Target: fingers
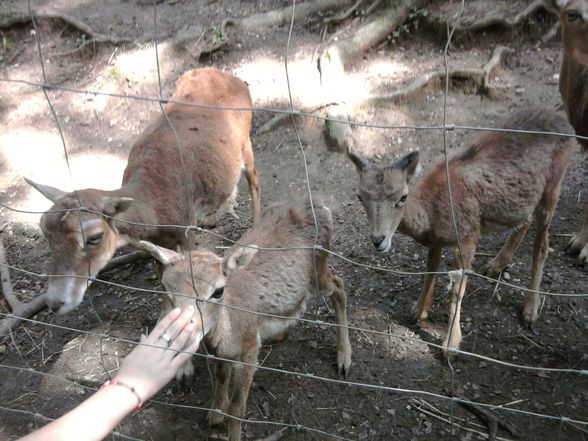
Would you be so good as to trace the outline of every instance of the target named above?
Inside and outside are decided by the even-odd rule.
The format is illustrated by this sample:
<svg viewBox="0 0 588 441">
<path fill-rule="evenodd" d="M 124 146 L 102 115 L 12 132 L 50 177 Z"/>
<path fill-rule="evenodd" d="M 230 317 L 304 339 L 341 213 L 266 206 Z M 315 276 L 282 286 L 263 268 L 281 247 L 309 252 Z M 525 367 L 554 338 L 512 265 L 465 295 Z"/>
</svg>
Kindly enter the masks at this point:
<svg viewBox="0 0 588 441">
<path fill-rule="evenodd" d="M 202 337 L 200 333 L 194 333 L 195 323 L 189 323 L 180 334 L 174 343 L 170 348 L 180 352 L 176 352 L 174 357 L 170 362 L 171 367 L 176 370 L 182 365 L 190 359 L 197 350 Z"/>
<path fill-rule="evenodd" d="M 165 317 L 161 319 L 145 340 L 145 343 L 153 345 L 159 340 L 161 336 L 168 328 L 181 314 L 181 309 L 178 307 L 169 312 Z"/>
<path fill-rule="evenodd" d="M 194 305 L 190 305 L 182 311 L 180 316 L 175 320 L 165 329 L 163 333 L 166 337 L 167 342 L 170 343 L 176 340 L 180 333 L 193 317 L 194 313 Z"/>
</svg>

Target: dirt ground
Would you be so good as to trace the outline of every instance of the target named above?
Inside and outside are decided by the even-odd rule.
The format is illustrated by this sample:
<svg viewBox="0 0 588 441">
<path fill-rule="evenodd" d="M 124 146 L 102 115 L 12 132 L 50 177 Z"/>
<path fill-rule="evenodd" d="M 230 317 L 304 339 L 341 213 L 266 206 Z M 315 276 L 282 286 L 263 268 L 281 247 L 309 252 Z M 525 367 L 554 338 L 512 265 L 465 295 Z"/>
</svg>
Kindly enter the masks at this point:
<svg viewBox="0 0 588 441">
<path fill-rule="evenodd" d="M 440 344 L 447 321 L 446 277 L 439 277 L 429 330 L 420 328 L 410 322 L 409 312 L 423 282 L 420 276 L 403 276 L 377 271 L 332 257 L 331 266 L 346 284 L 350 325 L 366 330 L 350 332 L 354 358 L 349 382 L 446 395 L 451 393 L 466 399 L 553 417 L 499 411 L 498 420 L 516 427 L 515 435 L 499 427 L 497 439 L 531 440 L 588 439 L 588 427 L 570 423 L 565 418 L 588 421 L 588 379 L 579 375 L 527 371 L 461 355 L 448 366 L 429 342 Z M 14 440 L 46 422 L 40 415 L 54 419 L 88 396 L 88 389 L 102 384 L 131 348 L 116 337 L 134 339 L 155 325 L 160 310 L 156 296 L 113 285 L 95 283 L 78 309 L 62 317 L 44 311 L 17 329 L 0 347 L 0 440 Z M 0 202 L 11 207 L 40 213 L 50 204 L 25 185 L 23 177 L 68 190 L 86 187 L 115 188 L 119 185 L 129 147 L 159 110 L 158 103 L 49 89 L 48 93 L 63 131 L 71 169 L 70 177 L 62 144 L 44 95 L 38 88 L 2 81 L 0 85 Z M 395 392 L 257 370 L 248 403 L 246 419 L 256 421 L 243 425 L 243 439 L 259 439 L 280 429 L 266 421 L 308 427 L 351 439 L 398 440 L 486 439 L 487 426 L 472 413 L 449 401 L 411 392 Z M 523 292 L 472 278 L 462 309 L 463 349 L 509 363 L 553 368 L 588 369 L 588 304 L 585 298 L 545 297 L 536 327 L 531 331 L 521 326 L 519 315 Z M 506 45 L 514 51 L 492 77 L 493 97 L 482 96 L 466 84 L 452 84 L 447 100 L 448 122 L 460 125 L 494 127 L 513 111 L 530 106 L 553 108 L 561 104 L 556 80 L 561 60 L 559 36 L 544 44 L 540 41 L 555 19 L 542 10 L 514 30 L 496 29 L 456 36 L 448 57 L 452 66 L 481 67 L 497 45 Z M 340 92 L 354 105 L 355 121 L 371 124 L 439 125 L 442 121 L 443 93 L 434 87 L 399 103 L 357 104 L 370 92 L 395 90 L 426 71 L 443 66 L 444 36 L 414 22 L 347 68 L 350 87 Z M 313 192 L 321 194 L 334 216 L 334 251 L 355 262 L 410 272 L 425 271 L 426 249 L 398 233 L 388 254 L 376 254 L 369 240 L 366 217 L 355 195 L 356 171 L 344 155 L 328 151 L 323 139 L 321 121 L 297 119 Z M 99 45 L 95 49 L 72 53 L 87 37 L 62 23 L 40 20 L 38 24 L 48 82 L 74 89 L 158 97 L 157 74 L 153 44 Z M 289 27 L 280 27 L 243 33 L 221 50 L 197 60 L 194 50 L 174 50 L 161 43 L 160 64 L 164 97 L 169 95 L 178 76 L 190 67 L 213 66 L 241 77 L 250 85 L 255 107 L 287 108 L 284 54 Z M 190 440 L 211 438 L 204 411 L 189 407 L 208 407 L 212 392 L 206 360 L 195 356 L 196 377 L 190 391 L 171 384 L 138 413 L 128 417 L 118 429 L 121 434 L 144 440 Z M 565 179 L 558 208 L 551 227 L 550 249 L 541 289 L 556 293 L 588 293 L 587 276 L 563 250 L 571 234 L 579 229 L 586 197 L 586 164 L 579 152 Z M 284 198 L 302 198 L 307 191 L 300 145 L 290 123 L 258 136 L 257 129 L 274 115 L 256 110 L 252 137 L 262 189 L 262 203 Z M 90 25 L 97 32 L 118 38 L 145 39 L 154 34 L 153 0 L 30 0 L 35 11 L 66 13 Z M 156 2 L 160 42 L 188 32 L 213 39 L 223 19 L 286 7 L 290 0 L 166 0 Z M 262 366 L 335 379 L 335 331 L 327 325 L 298 324 L 282 344 L 264 346 L 259 359 Z M 316 57 L 325 44 L 321 40 L 322 18 L 315 15 L 294 24 L 289 55 L 290 78 L 295 105 L 313 107 L 319 88 Z M 443 146 L 440 131 L 355 127 L 358 150 L 385 161 L 419 148 L 425 169 L 441 157 Z M 2 209 L 3 237 L 10 265 L 40 274 L 46 273 L 50 250 L 38 227 L 39 215 Z M 35 36 L 29 23 L 2 30 L 0 78 L 42 81 Z M 160 289 L 153 262 L 143 262 L 102 275 L 105 281 L 136 287 Z M 214 232 L 236 240 L 249 225 L 249 195 L 241 182 L 238 212 L 241 219 L 224 218 Z M 533 234 L 529 233 L 508 272 L 511 283 L 525 286 L 529 283 Z M 11 270 L 15 292 L 25 301 L 44 291 L 47 279 Z M 488 3 L 513 11 L 521 10 L 526 1 L 466 1 L 466 22 L 486 12 Z M 498 250 L 506 235 L 486 236 L 479 246 L 474 269 L 480 269 Z M 450 150 L 467 147 L 480 133 L 458 129 L 447 134 Z M 334 312 L 325 302 L 312 299 L 306 317 L 334 322 Z M 327 435 L 301 429 L 287 429 L 284 440 L 332 439 Z M 456 12 L 458 1 L 431 2 L 426 12 L 443 16 Z M 26 0 L 2 0 L 0 15 L 28 10 Z M 208 246 L 228 245 L 210 235 L 199 239 Z M 0 298 L 0 313 L 9 310 Z M 451 269 L 451 261 L 445 257 L 444 268 Z"/>
</svg>

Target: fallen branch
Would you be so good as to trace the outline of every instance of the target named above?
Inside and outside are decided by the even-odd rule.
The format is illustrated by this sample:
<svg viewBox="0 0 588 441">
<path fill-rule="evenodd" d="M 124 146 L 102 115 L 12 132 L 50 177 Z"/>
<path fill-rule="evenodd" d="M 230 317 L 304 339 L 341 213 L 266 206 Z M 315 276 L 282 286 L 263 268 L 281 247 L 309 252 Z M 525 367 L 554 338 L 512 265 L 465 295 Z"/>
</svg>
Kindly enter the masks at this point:
<svg viewBox="0 0 588 441">
<path fill-rule="evenodd" d="M 449 69 L 448 73 L 450 80 L 469 81 L 474 84 L 477 93 L 490 96 L 493 89 L 490 84 L 490 78 L 496 68 L 502 64 L 506 55 L 513 50 L 503 46 L 499 46 L 494 51 L 489 61 L 481 68 L 455 68 Z M 365 100 L 363 104 L 372 104 L 384 101 L 396 101 L 407 98 L 411 96 L 434 83 L 441 83 L 445 78 L 446 74 L 444 69 L 439 69 L 427 73 L 419 77 L 406 86 L 402 88 L 389 93 L 379 94 L 374 94 Z"/>
<path fill-rule="evenodd" d="M 508 30 L 513 29 L 524 22 L 539 9 L 544 9 L 543 0 L 535 0 L 513 17 L 511 13 L 499 11 L 495 11 L 470 24 L 459 26 L 455 29 L 456 33 L 480 32 L 491 27 L 500 27 Z M 453 26 L 448 20 L 437 17 L 427 16 L 425 19 L 426 24 L 442 32 L 446 32 L 448 28 Z"/>
</svg>

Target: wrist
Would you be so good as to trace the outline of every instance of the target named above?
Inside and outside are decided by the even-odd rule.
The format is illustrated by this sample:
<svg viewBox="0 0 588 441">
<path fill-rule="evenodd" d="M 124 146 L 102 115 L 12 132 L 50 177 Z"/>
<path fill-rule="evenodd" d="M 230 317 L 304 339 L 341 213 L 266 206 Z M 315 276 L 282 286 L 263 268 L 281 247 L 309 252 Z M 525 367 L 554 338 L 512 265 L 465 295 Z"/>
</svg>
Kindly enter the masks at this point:
<svg viewBox="0 0 588 441">
<path fill-rule="evenodd" d="M 141 408 L 144 402 L 143 398 L 133 385 L 125 381 L 121 381 L 118 377 L 105 382 L 100 389 L 113 388 L 126 389 L 128 393 L 133 395 L 136 401 L 136 405 L 133 410 L 136 412 Z"/>
</svg>

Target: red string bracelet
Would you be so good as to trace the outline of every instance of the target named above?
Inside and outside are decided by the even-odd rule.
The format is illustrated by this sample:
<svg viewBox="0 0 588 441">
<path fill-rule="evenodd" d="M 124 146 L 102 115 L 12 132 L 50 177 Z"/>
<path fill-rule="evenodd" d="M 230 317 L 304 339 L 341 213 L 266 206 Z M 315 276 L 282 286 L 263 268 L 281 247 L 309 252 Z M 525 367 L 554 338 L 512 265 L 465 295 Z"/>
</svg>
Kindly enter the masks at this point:
<svg viewBox="0 0 588 441">
<path fill-rule="evenodd" d="M 142 408 L 143 402 L 140 396 L 134 387 L 122 382 L 115 379 L 113 379 L 106 381 L 99 389 L 103 389 L 109 386 L 116 385 L 121 386 L 128 389 L 129 390 L 135 395 L 138 401 L 138 402 L 137 406 L 132 410 L 135 412 Z"/>
</svg>

